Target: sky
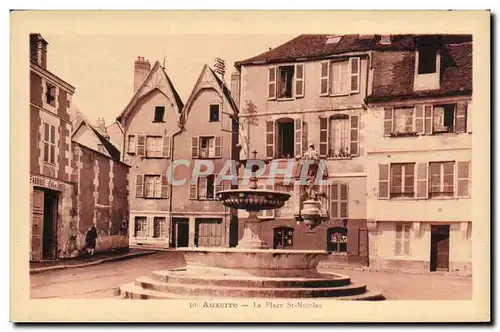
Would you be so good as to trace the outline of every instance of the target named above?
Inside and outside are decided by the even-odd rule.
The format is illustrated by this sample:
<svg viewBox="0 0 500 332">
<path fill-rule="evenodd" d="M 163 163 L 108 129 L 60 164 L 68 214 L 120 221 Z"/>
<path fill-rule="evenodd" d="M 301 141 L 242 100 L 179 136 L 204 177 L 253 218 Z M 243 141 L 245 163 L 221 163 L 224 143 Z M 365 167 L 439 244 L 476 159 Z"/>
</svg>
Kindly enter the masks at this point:
<svg viewBox="0 0 500 332">
<path fill-rule="evenodd" d="M 224 35 L 193 34 L 189 35 L 155 34 L 115 34 L 45 34 L 40 31 L 49 44 L 47 66 L 50 71 L 75 87 L 73 104 L 94 124 L 98 117 L 104 117 L 107 125 L 111 124 L 122 111 L 133 96 L 133 82 L 134 62 L 139 55 L 149 60 L 153 67 L 154 61 L 165 62 L 166 71 L 184 102 L 187 100 L 204 64 L 212 66 L 216 57 L 220 57 L 226 61 L 225 83 L 230 84 L 230 74 L 235 71 L 234 63 L 267 51 L 271 47 L 275 47 L 296 36 L 298 34 Z"/>
</svg>

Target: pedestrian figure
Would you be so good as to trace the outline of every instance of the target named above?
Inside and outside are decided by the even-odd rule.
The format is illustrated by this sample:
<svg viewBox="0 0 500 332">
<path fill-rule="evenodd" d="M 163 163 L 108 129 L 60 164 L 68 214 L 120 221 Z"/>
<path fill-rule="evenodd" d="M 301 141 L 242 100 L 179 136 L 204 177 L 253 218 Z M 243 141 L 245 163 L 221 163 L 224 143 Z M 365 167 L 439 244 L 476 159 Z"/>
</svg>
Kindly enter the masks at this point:
<svg viewBox="0 0 500 332">
<path fill-rule="evenodd" d="M 86 249 L 90 254 L 92 256 L 94 255 L 94 251 L 96 246 L 97 230 L 94 224 L 87 233 L 86 236 L 85 243 L 85 247 Z"/>
</svg>

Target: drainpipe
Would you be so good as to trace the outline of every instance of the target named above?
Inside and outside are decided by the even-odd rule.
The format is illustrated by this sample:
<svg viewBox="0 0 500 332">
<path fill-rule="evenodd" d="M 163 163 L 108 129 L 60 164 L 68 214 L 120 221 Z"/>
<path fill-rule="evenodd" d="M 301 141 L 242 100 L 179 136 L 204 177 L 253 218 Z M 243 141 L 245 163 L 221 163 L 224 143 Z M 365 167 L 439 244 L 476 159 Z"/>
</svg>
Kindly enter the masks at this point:
<svg viewBox="0 0 500 332">
<path fill-rule="evenodd" d="M 169 247 L 173 247 L 172 237 L 173 231 L 173 217 L 172 213 L 173 207 L 173 188 L 172 181 L 169 181 L 169 227 L 170 231 L 169 238 Z M 180 127 L 177 131 L 172 134 L 170 145 L 170 179 L 173 180 L 173 167 L 171 167 L 174 160 L 174 156 L 175 136 L 179 134 L 183 131 L 182 114 L 179 121 L 179 127 Z"/>
</svg>

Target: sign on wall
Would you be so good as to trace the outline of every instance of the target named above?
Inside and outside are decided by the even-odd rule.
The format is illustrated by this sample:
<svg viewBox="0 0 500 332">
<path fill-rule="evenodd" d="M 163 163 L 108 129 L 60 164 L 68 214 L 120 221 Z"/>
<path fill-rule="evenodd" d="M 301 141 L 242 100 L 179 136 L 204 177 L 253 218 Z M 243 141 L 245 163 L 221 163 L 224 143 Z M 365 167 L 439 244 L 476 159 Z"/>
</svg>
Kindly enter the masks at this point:
<svg viewBox="0 0 500 332">
<path fill-rule="evenodd" d="M 52 179 L 40 176 L 31 175 L 30 178 L 30 183 L 36 186 L 54 190 L 61 191 L 65 191 L 65 183 Z"/>
</svg>

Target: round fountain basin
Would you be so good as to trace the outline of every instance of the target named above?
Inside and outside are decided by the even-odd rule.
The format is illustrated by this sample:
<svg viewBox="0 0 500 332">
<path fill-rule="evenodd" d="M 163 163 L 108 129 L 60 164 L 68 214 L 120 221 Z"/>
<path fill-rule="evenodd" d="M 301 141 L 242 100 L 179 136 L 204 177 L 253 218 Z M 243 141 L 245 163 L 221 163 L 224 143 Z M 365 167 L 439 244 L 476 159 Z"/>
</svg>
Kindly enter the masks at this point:
<svg viewBox="0 0 500 332">
<path fill-rule="evenodd" d="M 255 211 L 275 209 L 283 207 L 285 203 L 291 196 L 289 193 L 271 190 L 249 189 L 235 189 L 231 190 L 218 191 L 216 195 L 222 204 L 228 207 L 250 211 Z"/>
<path fill-rule="evenodd" d="M 249 249 L 227 248 L 185 248 L 179 251 L 183 253 L 187 266 L 203 267 L 213 269 L 228 269 L 238 271 L 239 275 L 266 277 L 312 277 L 318 275 L 317 266 L 321 260 L 328 254 L 326 251 L 316 250 L 288 250 L 266 249 Z"/>
</svg>

